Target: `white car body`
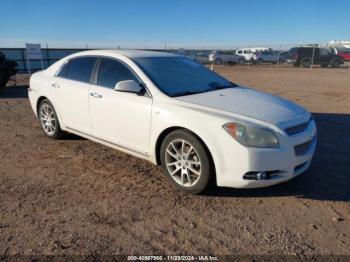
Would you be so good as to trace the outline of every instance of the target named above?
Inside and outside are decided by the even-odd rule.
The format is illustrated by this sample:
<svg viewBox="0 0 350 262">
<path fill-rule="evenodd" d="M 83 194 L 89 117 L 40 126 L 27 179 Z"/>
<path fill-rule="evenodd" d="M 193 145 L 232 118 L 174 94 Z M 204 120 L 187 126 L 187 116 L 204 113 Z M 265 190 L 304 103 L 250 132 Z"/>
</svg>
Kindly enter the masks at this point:
<svg viewBox="0 0 350 262">
<path fill-rule="evenodd" d="M 216 182 L 218 186 L 241 188 L 251 188 L 268 186 L 289 180 L 302 173 L 309 167 L 316 145 L 316 126 L 309 113 L 301 107 L 291 102 L 265 93 L 242 87 L 231 88 L 192 95 L 176 97 L 170 97 L 161 92 L 152 81 L 133 60 L 134 57 L 173 56 L 177 55 L 157 52 L 110 50 L 99 50 L 82 52 L 71 55 L 57 62 L 44 71 L 33 74 L 30 80 L 29 97 L 33 112 L 38 116 L 38 104 L 42 98 L 47 98 L 54 106 L 58 116 L 62 130 L 70 132 L 105 145 L 147 160 L 155 164 L 159 164 L 159 158 L 157 150 L 157 143 L 164 133 L 171 129 L 178 128 L 185 128 L 197 135 L 205 144 L 209 150 L 215 166 Z M 91 84 L 61 78 L 55 75 L 65 62 L 78 56 L 88 56 L 107 57 L 120 60 L 127 64 L 141 79 L 146 86 L 149 94 L 144 96 L 121 92 Z M 257 148 L 244 146 L 231 137 L 223 128 L 224 124 L 234 121 L 256 125 L 273 131 L 278 138 L 280 146 L 276 148 Z M 242 178 L 248 172 L 260 172 L 262 171 L 275 172 L 271 179 L 261 180 L 248 180 Z M 300 131 L 290 135 L 286 134 L 288 127 Z M 296 147 L 304 147 L 301 154 L 296 155 Z M 91 94 L 100 94 L 99 99 Z"/>
<path fill-rule="evenodd" d="M 240 56 L 242 56 L 247 60 L 245 61 L 249 61 L 253 59 L 253 56 L 255 52 L 264 51 L 268 50 L 268 48 L 262 47 L 255 47 L 251 48 L 243 48 L 236 50 L 236 54 Z"/>
</svg>

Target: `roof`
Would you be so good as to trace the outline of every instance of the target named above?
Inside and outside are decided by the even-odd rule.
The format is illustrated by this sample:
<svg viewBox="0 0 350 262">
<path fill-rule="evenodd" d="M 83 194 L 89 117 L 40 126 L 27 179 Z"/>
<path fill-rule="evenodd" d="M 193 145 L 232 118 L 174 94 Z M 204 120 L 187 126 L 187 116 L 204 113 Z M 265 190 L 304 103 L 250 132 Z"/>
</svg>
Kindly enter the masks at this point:
<svg viewBox="0 0 350 262">
<path fill-rule="evenodd" d="M 78 52 L 80 53 L 75 53 L 76 55 L 80 54 L 99 55 L 112 55 L 110 56 L 117 55 L 122 55 L 130 58 L 143 57 L 175 57 L 180 55 L 170 53 L 154 51 L 142 50 L 88 50 L 90 51 Z"/>
</svg>

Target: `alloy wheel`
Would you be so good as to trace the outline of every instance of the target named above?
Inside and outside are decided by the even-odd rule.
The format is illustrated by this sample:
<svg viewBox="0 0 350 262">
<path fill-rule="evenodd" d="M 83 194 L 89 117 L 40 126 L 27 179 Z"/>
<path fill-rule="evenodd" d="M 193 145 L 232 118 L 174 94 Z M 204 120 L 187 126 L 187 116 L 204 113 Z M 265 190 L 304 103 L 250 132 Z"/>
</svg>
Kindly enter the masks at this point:
<svg viewBox="0 0 350 262">
<path fill-rule="evenodd" d="M 177 139 L 170 142 L 166 149 L 165 154 L 165 161 L 167 169 L 170 175 L 175 182 L 182 186 L 187 187 L 191 187 L 195 185 L 199 181 L 201 174 L 201 168 L 202 164 L 199 155 L 194 147 L 187 141 L 183 139 Z"/>
<path fill-rule="evenodd" d="M 54 112 L 50 105 L 46 103 L 45 103 L 41 106 L 40 111 L 40 121 L 45 133 L 50 136 L 54 135 L 56 131 L 57 125 L 56 117 Z"/>
</svg>

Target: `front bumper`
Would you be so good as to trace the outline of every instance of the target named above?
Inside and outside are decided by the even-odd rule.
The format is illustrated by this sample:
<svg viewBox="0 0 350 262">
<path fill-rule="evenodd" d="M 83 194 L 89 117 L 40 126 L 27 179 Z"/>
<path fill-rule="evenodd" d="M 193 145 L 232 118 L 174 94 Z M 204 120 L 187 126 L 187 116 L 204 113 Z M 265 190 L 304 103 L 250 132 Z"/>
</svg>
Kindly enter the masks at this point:
<svg viewBox="0 0 350 262">
<path fill-rule="evenodd" d="M 217 186 L 240 188 L 256 188 L 269 186 L 287 181 L 297 176 L 306 171 L 309 167 L 316 148 L 317 141 L 316 132 L 316 126 L 314 121 L 311 121 L 308 126 L 304 131 L 294 135 L 283 134 L 279 136 L 280 148 L 258 148 L 246 147 L 239 145 L 239 149 L 232 141 L 226 141 L 226 150 L 232 157 L 223 156 L 217 169 Z M 258 173 L 265 172 L 269 174 L 266 178 L 257 180 L 244 178 L 245 174 Z"/>
</svg>

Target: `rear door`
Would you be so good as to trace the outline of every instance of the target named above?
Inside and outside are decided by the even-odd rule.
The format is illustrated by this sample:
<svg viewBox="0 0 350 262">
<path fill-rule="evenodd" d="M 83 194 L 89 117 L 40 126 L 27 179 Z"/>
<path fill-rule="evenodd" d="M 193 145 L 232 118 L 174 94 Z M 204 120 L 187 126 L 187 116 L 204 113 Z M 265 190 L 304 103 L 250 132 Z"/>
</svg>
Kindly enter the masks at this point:
<svg viewBox="0 0 350 262">
<path fill-rule="evenodd" d="M 58 112 L 62 126 L 81 132 L 89 134 L 91 133 L 91 125 L 89 116 L 88 101 L 89 88 L 91 87 L 90 81 L 93 69 L 97 60 L 97 57 L 88 56 L 84 57 L 79 57 L 71 59 L 64 65 L 51 83 L 54 100 L 53 102 L 55 108 Z"/>
<path fill-rule="evenodd" d="M 114 89 L 116 84 L 120 81 L 129 80 L 135 80 L 141 84 L 142 82 L 134 72 L 122 61 L 113 58 L 102 58 L 100 62 L 95 81 L 97 83 L 90 89 L 89 102 L 90 113 L 93 131 L 94 136 L 102 140 L 144 155 L 149 151 L 149 143 L 151 119 L 152 102 L 152 98 L 147 92 L 143 95 L 117 91 Z"/>
<path fill-rule="evenodd" d="M 330 63 L 332 54 L 331 51 L 331 49 L 325 48 L 318 48 L 318 53 L 316 57 L 315 55 L 316 60 L 315 62 L 322 64 L 326 64 Z"/>
</svg>

